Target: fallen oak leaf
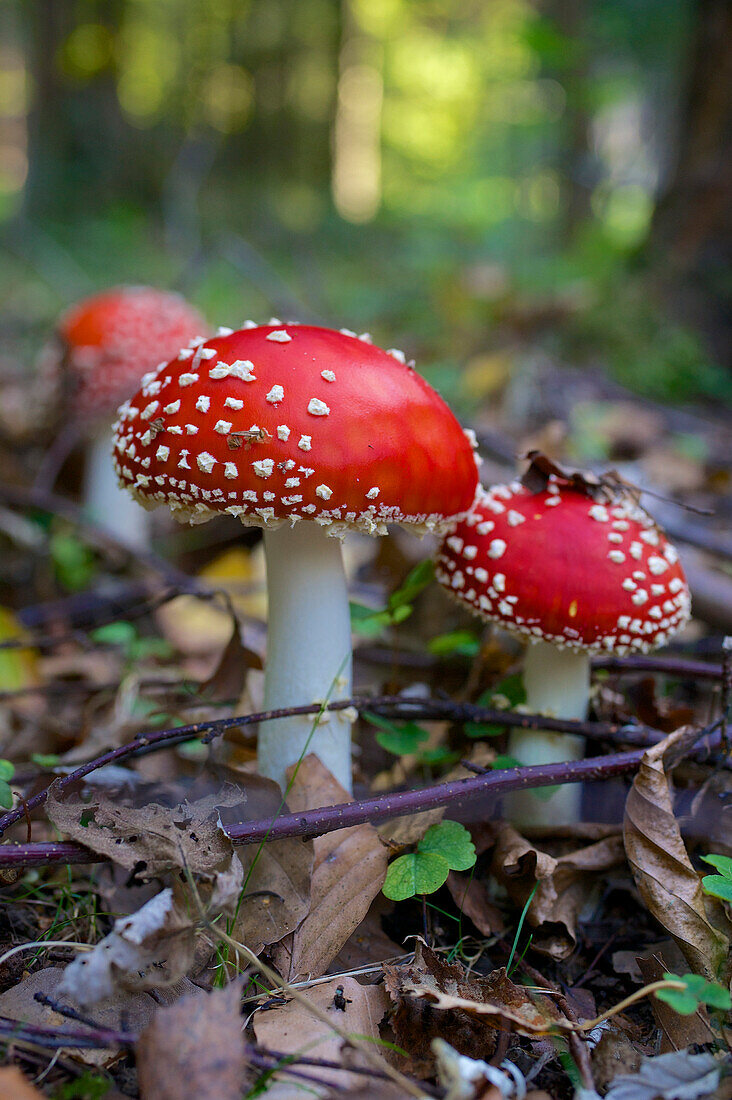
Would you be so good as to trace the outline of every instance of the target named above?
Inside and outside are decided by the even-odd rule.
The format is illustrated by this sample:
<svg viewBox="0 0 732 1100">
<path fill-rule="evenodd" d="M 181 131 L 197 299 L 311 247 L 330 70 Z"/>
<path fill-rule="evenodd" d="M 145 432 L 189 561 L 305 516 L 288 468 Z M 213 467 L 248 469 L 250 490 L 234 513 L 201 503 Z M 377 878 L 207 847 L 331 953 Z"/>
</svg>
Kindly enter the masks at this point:
<svg viewBox="0 0 732 1100">
<path fill-rule="evenodd" d="M 0 1095 L 7 1100 L 43 1100 L 44 1094 L 37 1090 L 17 1066 L 7 1066 L 0 1069 Z"/>
<path fill-rule="evenodd" d="M 433 1007 L 443 1010 L 461 1010 L 471 1016 L 485 1017 L 492 1026 L 502 1031 L 506 1022 L 512 1023 L 515 1033 L 527 1037 L 576 1031 L 577 1027 L 560 1015 L 554 1004 L 540 991 L 531 998 L 525 988 L 514 985 L 506 975 L 505 968 L 500 968 L 485 979 L 484 995 L 491 991 L 492 999 L 479 1001 L 419 986 L 405 985 L 402 991 L 404 995 L 427 1000 Z"/>
<path fill-rule="evenodd" d="M 687 727 L 674 732 L 645 753 L 627 798 L 624 819 L 624 845 L 631 870 L 642 899 L 651 913 L 675 940 L 693 971 L 713 980 L 719 977 L 728 958 L 729 938 L 708 920 L 701 878 L 690 861 L 674 813 L 666 769 L 694 732 Z"/>
<path fill-rule="evenodd" d="M 516 987 L 505 977 L 505 971 L 496 971 L 487 978 L 468 975 L 461 963 L 447 961 L 418 939 L 413 962 L 396 966 L 383 964 L 385 986 L 395 1004 L 391 1022 L 396 1043 L 410 1054 L 404 1070 L 421 1077 L 433 1076 L 435 1069 L 435 1054 L 430 1042 L 435 1038 L 444 1039 L 459 1053 L 471 1057 L 478 1049 L 488 1058 L 495 1049 L 497 1031 L 504 1028 L 512 1013 L 525 1022 L 527 1013 L 521 1014 L 517 1008 L 526 1006 L 536 1026 L 528 1032 L 533 1036 L 547 1032 L 547 1017 L 536 1008 L 523 987 Z M 559 1018 L 558 1008 L 551 1002 L 547 1002 L 546 1012 L 552 1019 Z"/>
<path fill-rule="evenodd" d="M 239 848 L 234 862 L 241 861 L 243 876 L 236 899 L 230 933 L 233 939 L 248 946 L 257 955 L 268 945 L 277 944 L 296 929 L 311 910 L 312 871 L 314 856 L 313 842 L 295 837 L 263 842 L 259 845 Z M 283 807 L 282 793 L 278 784 L 257 775 L 247 776 L 248 816 L 256 818 L 275 818 Z M 224 809 L 221 816 L 223 824 L 236 820 L 236 811 Z M 215 909 L 213 897 L 209 906 Z"/>
<path fill-rule="evenodd" d="M 616 1076 L 606 1095 L 606 1100 L 694 1100 L 714 1093 L 718 1086 L 726 1062 L 729 1068 L 729 1058 L 719 1062 L 711 1053 L 693 1054 L 686 1050 L 681 1050 L 655 1057 L 643 1057 L 637 1074 Z"/>
<path fill-rule="evenodd" d="M 64 968 L 56 966 L 34 972 L 0 995 L 0 1016 L 33 1025 L 57 1028 L 69 1027 L 69 1019 L 53 1008 L 46 999 L 57 996 L 64 974 Z M 139 1031 L 151 1021 L 156 1010 L 156 1003 L 148 993 L 119 991 L 95 1005 L 94 1020 L 99 1027 L 117 1031 Z M 95 1047 L 79 1047 L 65 1052 L 67 1056 L 91 1066 L 108 1068 L 127 1053 L 118 1046 Z M 62 998 L 64 1006 L 77 1010 L 81 1005 L 67 994 Z M 87 1032 L 87 1024 L 74 1021 L 73 1028 L 82 1033 Z M 0 1096 L 5 1096 L 0 1087 Z M 36 995 L 42 995 L 40 1002 Z"/>
</svg>

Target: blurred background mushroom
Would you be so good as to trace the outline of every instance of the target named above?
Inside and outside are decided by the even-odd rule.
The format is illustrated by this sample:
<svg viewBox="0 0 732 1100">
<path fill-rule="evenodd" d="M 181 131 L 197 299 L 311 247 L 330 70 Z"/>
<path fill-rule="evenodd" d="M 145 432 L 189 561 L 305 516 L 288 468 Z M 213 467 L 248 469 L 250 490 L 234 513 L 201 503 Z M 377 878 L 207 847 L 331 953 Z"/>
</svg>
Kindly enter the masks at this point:
<svg viewBox="0 0 732 1100">
<path fill-rule="evenodd" d="M 199 313 L 180 296 L 154 287 L 124 287 L 110 289 L 75 304 L 59 321 L 53 338 L 41 354 L 39 397 L 47 405 L 51 403 L 60 428 L 40 467 L 35 482 L 43 488 L 51 488 L 60 468 L 74 445 L 83 440 L 86 445 L 82 492 L 84 509 L 91 520 L 125 544 L 144 547 L 149 540 L 145 512 L 131 506 L 128 495 L 119 491 L 113 471 L 111 424 L 117 409 L 145 375 L 174 355 L 185 342 L 204 336 L 209 327 Z"/>
</svg>

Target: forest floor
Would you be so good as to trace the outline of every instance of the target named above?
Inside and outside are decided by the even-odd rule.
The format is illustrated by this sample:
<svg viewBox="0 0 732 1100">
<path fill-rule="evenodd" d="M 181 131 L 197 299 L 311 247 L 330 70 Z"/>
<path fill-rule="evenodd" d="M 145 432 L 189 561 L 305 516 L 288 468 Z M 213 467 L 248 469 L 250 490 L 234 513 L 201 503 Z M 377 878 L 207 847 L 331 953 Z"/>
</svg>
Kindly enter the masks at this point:
<svg viewBox="0 0 732 1100">
<path fill-rule="evenodd" d="M 652 658 L 596 661 L 591 718 L 581 726 L 592 758 L 626 753 L 618 769 L 584 784 L 581 823 L 522 832 L 503 817 L 500 782 L 512 772 L 505 753 L 509 715 L 522 714 L 522 647 L 503 631 L 480 629 L 429 581 L 430 544 L 399 532 L 381 540 L 348 539 L 345 553 L 354 602 L 371 610 L 355 616 L 355 804 L 410 790 L 409 813 L 370 801 L 360 822 L 338 830 L 338 815 L 313 811 L 352 800 L 313 756 L 302 760 L 283 804 L 277 787 L 255 775 L 256 716 L 261 714 L 266 613 L 261 541 L 229 520 L 176 531 L 156 512 L 156 553 L 136 555 L 92 527 L 71 502 L 78 487 L 78 460 L 69 460 L 55 491 L 30 489 L 45 441 L 10 431 L 8 410 L 22 407 L 16 380 L 7 386 L 0 461 L 0 794 L 2 809 L 0 944 L 0 1095 L 15 1098 L 207 1098 L 333 1096 L 564 1100 L 732 1097 L 732 1020 L 729 1003 L 732 878 L 732 777 L 725 729 L 732 697 L 732 545 L 732 430 L 721 410 L 672 408 L 637 399 L 602 378 L 536 362 L 488 403 L 479 390 L 492 385 L 489 365 L 474 370 L 475 428 L 484 457 L 483 484 L 511 480 L 516 455 L 536 446 L 557 459 L 612 466 L 653 494 L 643 500 L 678 545 L 692 591 L 694 619 L 666 650 Z M 418 889 L 383 891 L 388 862 L 410 855 Z M 417 873 L 428 849 L 448 862 L 436 889 Z M 426 799 L 432 787 L 463 778 L 473 786 L 435 806 Z M 388 614 L 397 604 L 410 610 L 399 624 Z"/>
</svg>

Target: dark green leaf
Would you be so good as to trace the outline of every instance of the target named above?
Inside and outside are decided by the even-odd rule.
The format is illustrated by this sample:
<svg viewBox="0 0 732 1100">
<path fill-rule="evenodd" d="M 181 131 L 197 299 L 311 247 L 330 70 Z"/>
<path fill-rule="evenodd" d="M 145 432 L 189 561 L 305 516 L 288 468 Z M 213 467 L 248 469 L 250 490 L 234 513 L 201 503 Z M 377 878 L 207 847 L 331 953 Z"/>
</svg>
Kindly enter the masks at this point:
<svg viewBox="0 0 732 1100">
<path fill-rule="evenodd" d="M 366 637 L 375 637 L 382 633 L 385 628 L 392 624 L 392 616 L 388 610 L 377 611 L 355 603 L 350 602 L 351 627 L 353 632 Z"/>
<path fill-rule="evenodd" d="M 0 780 L 4 780 L 6 781 L 12 778 L 15 773 L 15 767 L 10 761 L 0 758 Z"/>
<path fill-rule="evenodd" d="M 710 854 L 701 856 L 701 859 L 713 866 L 719 873 L 732 882 L 732 858 L 722 855 Z"/>
<path fill-rule="evenodd" d="M 106 624 L 92 631 L 90 636 L 96 643 L 105 645 L 127 647 L 137 638 L 137 632 L 134 626 L 125 620 Z"/>
<path fill-rule="evenodd" d="M 718 875 L 711 875 L 702 877 L 702 885 L 704 890 L 708 895 L 717 897 L 732 904 L 732 880 L 724 876 Z"/>
</svg>

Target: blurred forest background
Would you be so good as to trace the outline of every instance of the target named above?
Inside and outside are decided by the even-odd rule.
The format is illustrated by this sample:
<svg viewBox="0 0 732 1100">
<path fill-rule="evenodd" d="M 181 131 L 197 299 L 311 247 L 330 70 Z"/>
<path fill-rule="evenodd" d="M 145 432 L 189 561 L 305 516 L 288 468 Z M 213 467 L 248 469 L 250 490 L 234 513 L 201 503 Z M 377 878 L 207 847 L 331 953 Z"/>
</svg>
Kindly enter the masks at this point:
<svg viewBox="0 0 732 1100">
<path fill-rule="evenodd" d="M 280 315 L 371 330 L 379 343 L 403 345 L 462 415 L 529 368 L 538 353 L 564 365 L 600 371 L 646 397 L 676 402 L 732 399 L 732 375 L 728 368 L 731 221 L 732 7 L 728 0 L 214 0 L 5 0 L 0 6 L 0 354 L 4 370 L 28 368 L 62 307 L 97 288 L 121 282 L 153 283 L 182 290 L 217 324 Z"/>
</svg>

